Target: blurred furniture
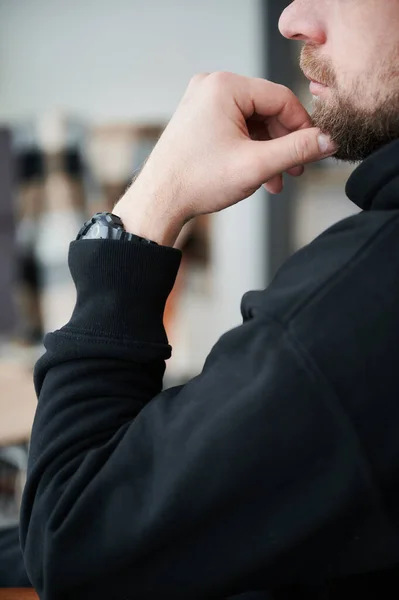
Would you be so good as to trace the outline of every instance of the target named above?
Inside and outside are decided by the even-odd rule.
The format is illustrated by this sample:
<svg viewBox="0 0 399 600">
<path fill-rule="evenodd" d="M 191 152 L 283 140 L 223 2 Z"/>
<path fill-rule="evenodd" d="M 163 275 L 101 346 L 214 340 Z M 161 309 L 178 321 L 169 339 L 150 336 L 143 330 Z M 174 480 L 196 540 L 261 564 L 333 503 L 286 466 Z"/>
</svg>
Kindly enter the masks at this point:
<svg viewBox="0 0 399 600">
<path fill-rule="evenodd" d="M 39 600 L 39 598 L 35 591 L 31 588 L 0 588 L 0 600 Z"/>
<path fill-rule="evenodd" d="M 116 124 L 93 127 L 90 134 L 87 149 L 87 159 L 91 172 L 101 189 L 101 201 L 96 203 L 94 209 L 100 211 L 112 211 L 115 204 L 124 193 L 131 182 L 133 176 L 143 165 L 161 134 L 164 128 L 163 124 L 134 125 L 124 124 Z"/>
<path fill-rule="evenodd" d="M 12 574 L 5 574 L 6 564 L 11 562 L 11 567 L 15 566 L 16 569 L 22 570 L 22 556 L 19 561 L 19 551 L 15 544 L 16 540 L 13 536 L 13 532 L 10 533 L 10 528 L 18 526 L 22 496 L 26 480 L 26 475 L 28 460 L 28 443 L 11 446 L 0 446 L 0 584 L 5 585 L 4 576 L 10 577 Z M 13 575 L 14 580 L 8 580 L 8 585 L 14 581 L 17 584 L 21 584 L 21 580 L 17 578 L 19 572 L 15 571 Z M 12 554 L 17 549 L 16 563 L 13 563 Z"/>
<path fill-rule="evenodd" d="M 17 363 L 9 363 L 5 362 L 0 365 L 0 446 L 6 446 L 28 441 L 29 440 L 37 401 L 34 389 L 31 370 Z"/>
<path fill-rule="evenodd" d="M 13 204 L 13 166 L 11 148 L 11 134 L 6 128 L 0 128 L 0 250 L 1 254 L 0 269 L 0 303 L 1 307 L 0 316 L 0 332 L 2 335 L 11 333 L 15 325 L 15 315 L 11 284 L 13 280 L 15 267 L 15 246 Z"/>
</svg>

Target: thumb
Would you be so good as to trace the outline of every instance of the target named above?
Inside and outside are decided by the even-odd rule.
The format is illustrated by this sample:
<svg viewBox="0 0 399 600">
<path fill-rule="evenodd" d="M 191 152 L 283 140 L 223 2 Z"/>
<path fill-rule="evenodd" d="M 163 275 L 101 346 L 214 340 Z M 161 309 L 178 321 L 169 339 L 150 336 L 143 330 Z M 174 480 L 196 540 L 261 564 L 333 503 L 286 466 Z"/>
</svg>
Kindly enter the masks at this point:
<svg viewBox="0 0 399 600">
<path fill-rule="evenodd" d="M 263 183 L 267 181 L 272 177 L 287 171 L 296 166 L 303 165 L 323 159 L 334 154 L 338 149 L 336 144 L 332 142 L 330 137 L 324 134 L 317 128 L 302 129 L 279 138 L 263 142 L 253 142 L 257 145 L 254 150 L 259 158 L 261 158 L 260 162 L 264 167 L 264 178 Z"/>
</svg>

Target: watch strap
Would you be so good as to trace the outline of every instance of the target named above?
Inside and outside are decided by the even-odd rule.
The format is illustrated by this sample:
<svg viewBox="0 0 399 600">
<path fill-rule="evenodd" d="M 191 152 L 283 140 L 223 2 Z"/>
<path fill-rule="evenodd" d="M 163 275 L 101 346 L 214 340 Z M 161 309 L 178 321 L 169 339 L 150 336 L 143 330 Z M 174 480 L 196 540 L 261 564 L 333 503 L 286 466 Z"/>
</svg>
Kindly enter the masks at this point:
<svg viewBox="0 0 399 600">
<path fill-rule="evenodd" d="M 125 231 L 123 223 L 119 216 L 113 214 L 108 212 L 98 212 L 82 226 L 77 236 L 76 240 L 91 239 L 101 239 L 116 240 L 157 245 L 157 243 L 146 238 Z"/>
</svg>

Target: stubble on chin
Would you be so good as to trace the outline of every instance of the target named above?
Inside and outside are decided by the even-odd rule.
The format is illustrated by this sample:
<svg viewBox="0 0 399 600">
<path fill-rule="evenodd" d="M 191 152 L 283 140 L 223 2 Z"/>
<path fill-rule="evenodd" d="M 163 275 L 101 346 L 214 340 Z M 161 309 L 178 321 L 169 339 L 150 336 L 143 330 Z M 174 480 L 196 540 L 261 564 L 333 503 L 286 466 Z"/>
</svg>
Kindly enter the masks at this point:
<svg viewBox="0 0 399 600">
<path fill-rule="evenodd" d="M 376 94 L 370 108 L 363 107 L 360 85 L 353 88 L 350 96 L 343 96 L 331 90 L 331 99 L 317 99 L 314 103 L 314 109 L 311 116 L 313 125 L 331 136 L 337 144 L 339 149 L 335 155 L 336 159 L 347 162 L 354 163 L 362 161 L 383 146 L 399 138 L 399 89 L 388 91 L 384 98 L 381 93 Z"/>
<path fill-rule="evenodd" d="M 360 162 L 383 146 L 399 137 L 399 74 L 397 64 L 397 54 L 389 58 L 380 66 L 378 74 L 373 73 L 365 74 L 363 79 L 359 78 L 348 87 L 349 92 L 343 92 L 340 88 L 337 76 L 329 59 L 317 56 L 317 50 L 312 44 L 302 48 L 300 63 L 302 70 L 309 76 L 329 87 L 329 97 L 315 99 L 313 103 L 314 108 L 311 116 L 313 125 L 318 127 L 335 141 L 339 148 L 334 157 L 339 160 L 354 163 Z"/>
</svg>

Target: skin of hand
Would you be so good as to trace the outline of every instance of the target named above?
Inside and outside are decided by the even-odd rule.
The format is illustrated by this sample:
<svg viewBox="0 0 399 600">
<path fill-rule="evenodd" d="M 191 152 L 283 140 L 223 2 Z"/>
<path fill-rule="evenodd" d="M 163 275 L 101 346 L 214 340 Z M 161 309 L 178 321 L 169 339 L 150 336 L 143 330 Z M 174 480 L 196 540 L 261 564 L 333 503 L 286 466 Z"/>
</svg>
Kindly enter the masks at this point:
<svg viewBox="0 0 399 600">
<path fill-rule="evenodd" d="M 184 224 L 195 216 L 220 211 L 247 198 L 263 185 L 272 193 L 279 193 L 283 186 L 282 173 L 287 172 L 294 176 L 302 175 L 304 164 L 317 161 L 332 155 L 337 151 L 337 147 L 316 128 L 312 128 L 309 115 L 294 94 L 286 87 L 263 79 L 251 78 L 223 72 L 197 75 L 192 79 L 180 104 L 138 177 L 116 205 L 113 212 L 121 218 L 127 231 L 165 245 L 173 246 Z"/>
</svg>

